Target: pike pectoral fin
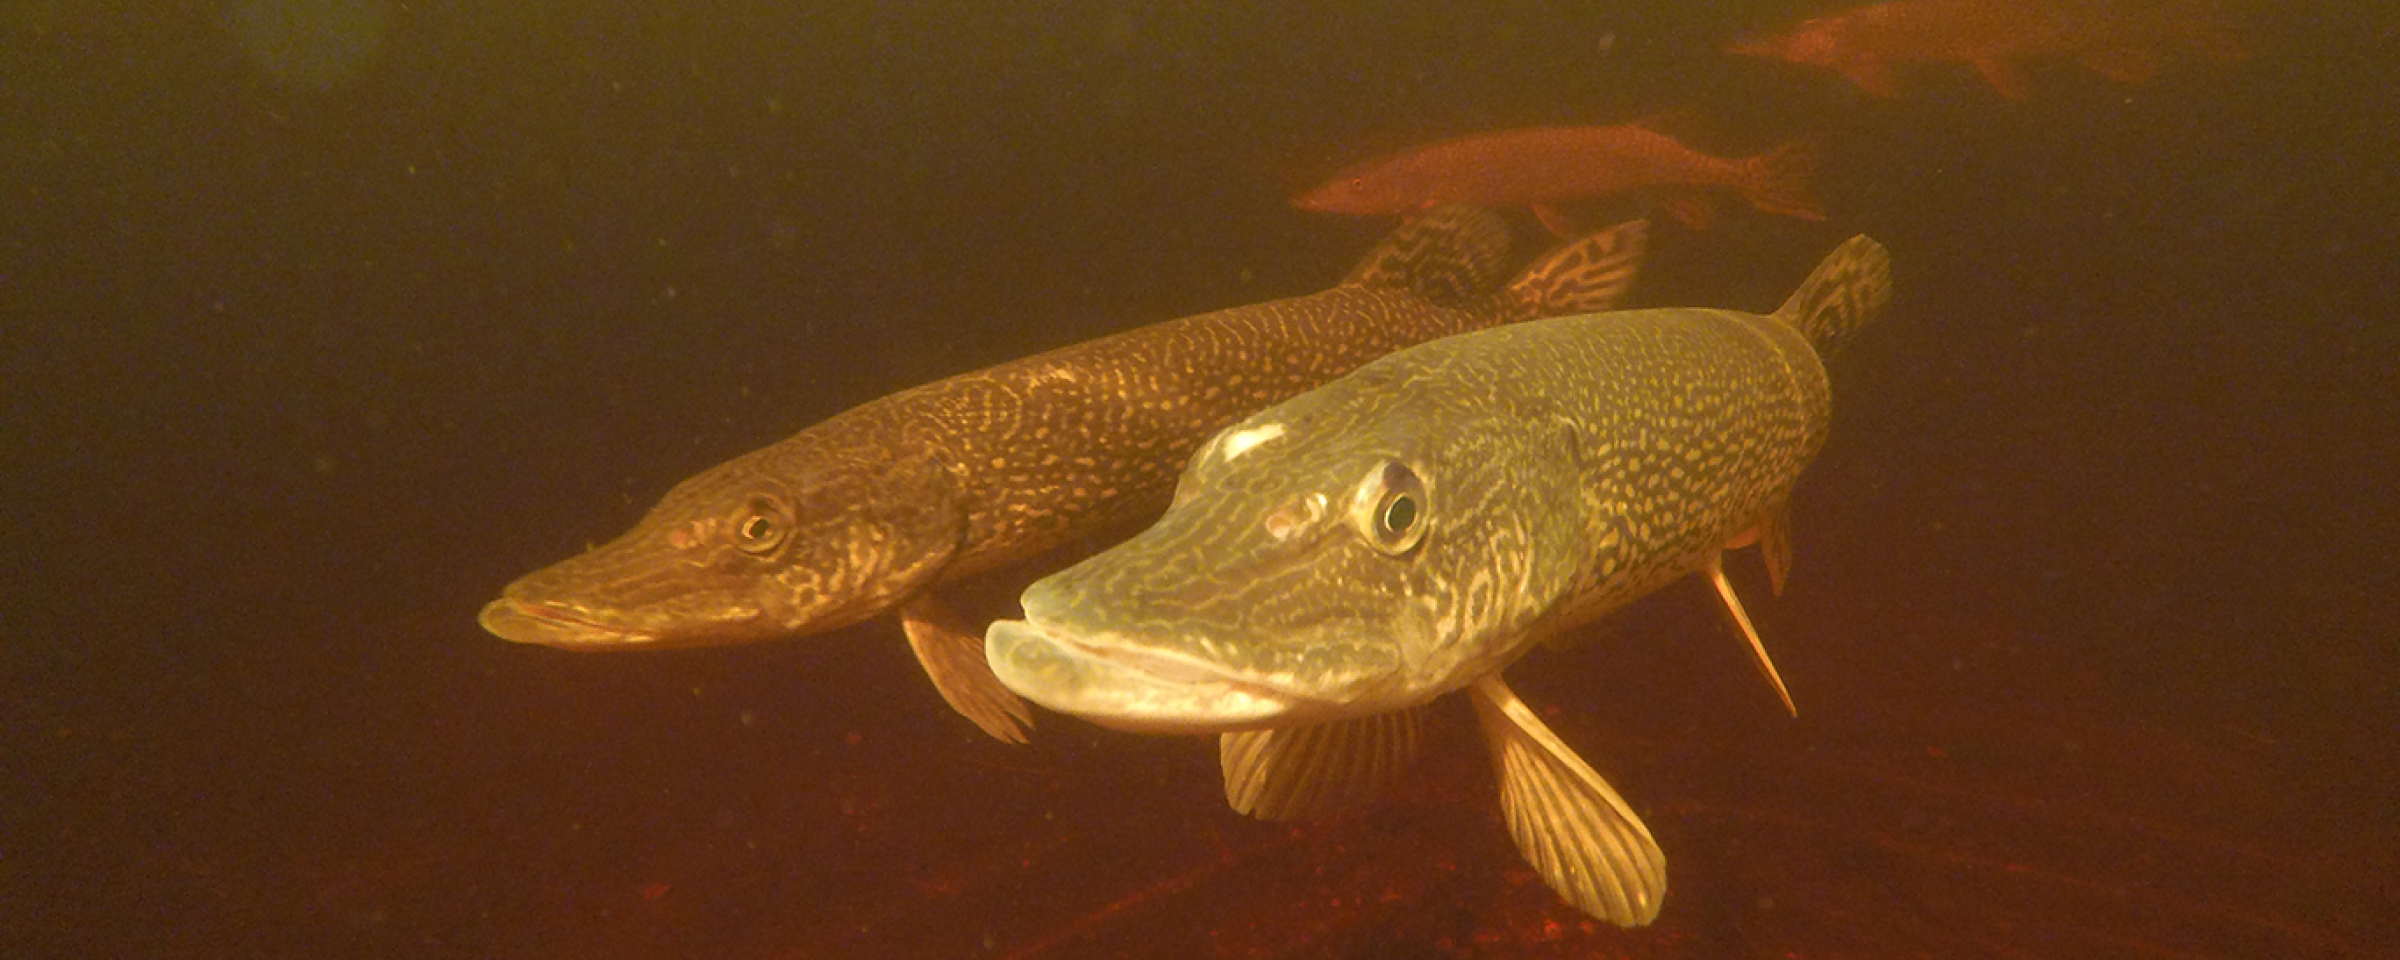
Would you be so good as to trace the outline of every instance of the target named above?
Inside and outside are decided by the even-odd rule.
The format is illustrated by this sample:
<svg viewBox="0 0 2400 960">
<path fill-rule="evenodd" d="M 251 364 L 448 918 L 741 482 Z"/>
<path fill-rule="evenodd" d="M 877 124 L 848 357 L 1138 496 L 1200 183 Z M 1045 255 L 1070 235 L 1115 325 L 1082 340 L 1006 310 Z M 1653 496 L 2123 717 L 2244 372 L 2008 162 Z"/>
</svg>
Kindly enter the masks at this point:
<svg viewBox="0 0 2400 960">
<path fill-rule="evenodd" d="M 1219 749 L 1228 803 L 1237 811 L 1266 820 L 1300 820 L 1333 814 L 1383 791 L 1405 771 L 1417 753 L 1423 721 L 1423 707 L 1335 722 L 1222 734 Z"/>
<path fill-rule="evenodd" d="M 997 679 L 985 658 L 985 641 L 981 632 L 968 632 L 958 617 L 930 595 L 921 594 L 900 607 L 901 623 L 914 653 L 946 702 L 988 734 L 1007 743 L 1026 743 L 1033 720 L 1028 706 Z"/>
<path fill-rule="evenodd" d="M 1705 570 L 1723 602 L 1724 607 L 1749 644 L 1760 670 L 1773 686 L 1789 712 L 1796 717 L 1796 709 L 1780 676 L 1764 648 L 1763 643 L 1746 613 L 1723 570 L 1723 552 L 1711 556 Z"/>
<path fill-rule="evenodd" d="M 1658 915 L 1665 892 L 1665 858 L 1645 826 L 1607 782 L 1558 739 L 1495 674 L 1478 679 L 1469 690 L 1498 775 L 1504 817 L 1520 851 L 1555 891 L 1584 912 L 1619 926 L 1644 926 Z"/>
</svg>

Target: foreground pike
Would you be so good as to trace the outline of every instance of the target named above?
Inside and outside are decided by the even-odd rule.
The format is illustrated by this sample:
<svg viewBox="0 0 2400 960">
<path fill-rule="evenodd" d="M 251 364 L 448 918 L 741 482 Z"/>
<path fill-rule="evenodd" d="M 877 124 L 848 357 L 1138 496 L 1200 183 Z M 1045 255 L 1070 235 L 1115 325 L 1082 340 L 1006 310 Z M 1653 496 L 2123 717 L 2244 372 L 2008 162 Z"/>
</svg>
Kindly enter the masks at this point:
<svg viewBox="0 0 2400 960">
<path fill-rule="evenodd" d="M 1817 162 L 1814 148 L 1792 143 L 1764 155 L 1729 159 L 1700 153 L 1673 138 L 1638 125 L 1516 128 L 1456 138 L 1353 165 L 1292 201 L 1299 209 L 1348 214 L 1407 214 L 1451 204 L 1530 207 L 1554 232 L 1570 233 L 1556 205 L 1646 190 L 1686 223 L 1698 228 L 1714 220 L 1710 191 L 1730 188 L 1762 211 L 1818 220 L 1824 216 L 1808 185 Z"/>
<path fill-rule="evenodd" d="M 841 628 L 896 607 L 912 648 L 947 702 L 996 738 L 1023 741 L 1031 712 L 994 678 L 983 658 L 983 630 L 949 611 L 939 596 L 944 582 L 1033 558 L 1092 534 L 1122 529 L 1159 511 L 1191 449 L 1228 423 L 1413 343 L 1531 317 L 1606 308 L 1631 281 L 1647 232 L 1638 220 L 1566 245 L 1504 285 L 1511 237 L 1496 217 L 1485 211 L 1454 207 L 1393 232 L 1341 285 L 1321 293 L 1165 322 L 907 390 L 847 411 L 779 443 L 719 465 L 676 486 L 635 528 L 608 544 L 521 578 L 481 612 L 483 627 L 508 640 L 580 649 L 721 645 Z"/>
<path fill-rule="evenodd" d="M 1469 690 L 1498 770 L 1504 811 L 1516 843 L 1549 884 L 1580 909 L 1619 925 L 1648 923 L 1664 898 L 1664 858 L 1636 814 L 1503 684 L 1499 672 L 1541 639 L 1588 622 L 1678 577 L 1706 571 L 1749 632 L 1720 570 L 1722 551 L 1761 536 L 1778 557 L 1786 497 L 1827 434 L 1830 389 L 1820 358 L 1880 314 L 1890 294 L 1883 248 L 1861 236 L 1838 248 L 1773 316 L 1704 309 L 1646 310 L 1542 320 L 1439 341 L 1395 354 L 1223 431 L 1193 458 L 1163 519 L 1135 538 L 1035 584 L 1022 597 L 1027 619 L 993 624 L 987 642 L 991 665 L 1010 688 L 1043 705 L 1114 727 L 1143 732 L 1219 733 L 1227 796 L 1238 810 L 1275 819 L 1320 814 L 1372 792 L 1403 768 L 1414 750 L 1422 705 L 1451 690 Z"/>
</svg>

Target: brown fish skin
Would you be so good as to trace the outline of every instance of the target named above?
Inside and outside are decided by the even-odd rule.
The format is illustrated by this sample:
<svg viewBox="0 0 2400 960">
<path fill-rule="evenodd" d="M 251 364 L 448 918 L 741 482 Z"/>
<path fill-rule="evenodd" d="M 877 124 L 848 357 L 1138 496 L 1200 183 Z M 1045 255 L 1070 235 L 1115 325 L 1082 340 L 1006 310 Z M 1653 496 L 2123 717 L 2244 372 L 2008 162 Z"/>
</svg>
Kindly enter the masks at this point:
<svg viewBox="0 0 2400 960">
<path fill-rule="evenodd" d="M 1376 215 L 1405 214 L 1450 204 L 1533 207 L 1544 214 L 1552 205 L 1649 190 L 1686 201 L 1676 214 L 1697 226 L 1705 223 L 1690 205 L 1708 189 L 1731 188 L 1761 211 L 1819 220 L 1825 215 L 1807 185 L 1816 163 L 1815 151 L 1804 144 L 1791 144 L 1757 157 L 1725 158 L 1699 153 L 1673 138 L 1638 125 L 1605 126 L 1522 128 L 1454 138 L 1352 166 L 1292 201 L 1297 208 L 1323 212 Z"/>
<path fill-rule="evenodd" d="M 506 640 L 579 649 L 656 648 L 744 643 L 830 630 L 897 608 L 913 649 L 948 702 L 996 738 L 1022 742 L 1031 714 L 983 663 L 983 624 L 963 622 L 939 598 L 942 583 L 1042 555 L 1087 535 L 1125 528 L 1163 509 L 1190 450 L 1226 424 L 1412 343 L 1529 317 L 1587 311 L 1615 301 L 1630 281 L 1647 232 L 1637 220 L 1551 252 L 1505 286 L 1509 229 L 1487 211 L 1454 207 L 1431 214 L 1392 233 L 1343 284 L 1325 292 L 1163 322 L 906 390 L 846 411 L 778 443 L 726 462 L 676 485 L 636 527 L 611 542 L 520 578 L 480 613 L 482 626 Z"/>
<path fill-rule="evenodd" d="M 1893 67 L 1901 64 L 1969 64 L 2006 99 L 2026 100 L 2032 93 L 2020 61 L 2045 56 L 2072 58 L 2105 77 L 2125 83 L 2149 80 L 2165 54 L 2187 52 L 2225 60 L 2244 56 L 2243 45 L 2221 11 L 2205 0 L 2108 4 L 2049 0 L 1907 0 L 1857 7 L 1810 21 L 1785 35 L 1733 43 L 1727 51 L 1833 69 L 1870 95 L 1891 99 L 1901 94 Z"/>
</svg>

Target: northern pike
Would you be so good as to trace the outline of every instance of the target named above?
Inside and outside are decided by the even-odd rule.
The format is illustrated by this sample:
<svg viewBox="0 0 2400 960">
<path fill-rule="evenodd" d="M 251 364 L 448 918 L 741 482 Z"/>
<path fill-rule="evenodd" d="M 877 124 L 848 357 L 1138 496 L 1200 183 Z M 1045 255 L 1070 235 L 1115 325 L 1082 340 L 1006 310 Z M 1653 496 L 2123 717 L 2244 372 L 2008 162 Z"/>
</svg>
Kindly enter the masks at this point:
<svg viewBox="0 0 2400 960">
<path fill-rule="evenodd" d="M 2161 55 L 2187 50 L 2226 60 L 2244 55 L 2243 46 L 2220 12 L 2207 3 L 2140 0 L 2111 4 L 2087 0 L 1901 0 L 1854 7 L 1808 21 L 1784 35 L 1732 43 L 1729 52 L 1833 69 L 1870 95 L 1886 98 L 1899 96 L 1896 65 L 1952 63 L 1970 64 L 1998 93 L 2011 100 L 2026 100 L 2032 92 L 2021 61 L 2042 56 L 2073 58 L 2102 76 L 2122 82 L 2141 82 L 2154 75 Z"/>
<path fill-rule="evenodd" d="M 1352 165 L 1292 201 L 1300 209 L 1347 214 L 1408 214 L 1450 204 L 1530 207 L 1554 232 L 1570 232 L 1556 205 L 1643 190 L 1658 198 L 1677 218 L 1697 228 L 1713 220 L 1710 190 L 1731 189 L 1762 211 L 1820 220 L 1825 214 L 1807 186 L 1816 166 L 1816 150 L 1797 142 L 1762 155 L 1743 158 L 1716 157 L 1695 151 L 1674 138 L 1639 125 L 1515 128 L 1451 139 Z"/>
<path fill-rule="evenodd" d="M 718 465 L 677 485 L 632 529 L 614 540 L 512 582 L 478 617 L 485 629 L 507 640 L 586 650 L 735 644 L 831 630 L 897 609 L 905 636 L 946 702 L 995 738 L 1023 742 L 1031 712 L 995 679 L 983 658 L 983 625 L 964 621 L 941 597 L 949 581 L 1032 559 L 1086 536 L 1124 530 L 1157 515 L 1192 449 L 1224 425 L 1397 349 L 1435 338 L 1538 316 L 1578 312 L 1613 304 L 1630 282 L 1646 240 L 1646 223 L 1630 222 L 1560 247 L 1508 280 L 1512 236 L 1489 211 L 1452 207 L 1395 230 L 1340 285 L 1320 293 L 1171 320 L 909 389 L 850 409 L 780 442 Z"/>
<path fill-rule="evenodd" d="M 1318 815 L 1374 793 L 1408 764 L 1427 702 L 1462 687 L 1471 695 L 1498 774 L 1503 812 L 1518 847 L 1551 886 L 1579 909 L 1621 926 L 1654 919 L 1665 894 L 1664 857 L 1632 808 L 1507 688 L 1500 672 L 1538 642 L 1589 622 L 1685 574 L 1708 573 L 1770 680 L 1782 686 L 1722 573 L 1722 552 L 1760 538 L 1788 558 L 1783 513 L 1794 483 L 1827 436 L 1831 397 L 1822 358 L 1880 315 L 1889 298 L 1888 256 L 1874 241 L 1858 236 L 1834 251 L 1773 315 L 1706 309 L 1639 310 L 1540 320 L 1436 341 L 1394 354 L 1218 433 L 1193 457 L 1163 518 L 1135 537 L 1035 583 L 1022 595 L 1024 620 L 995 622 L 987 636 L 989 662 L 1004 683 L 1036 704 L 1134 732 L 1218 734 L 1227 798 L 1239 811 L 1273 819 Z"/>
</svg>

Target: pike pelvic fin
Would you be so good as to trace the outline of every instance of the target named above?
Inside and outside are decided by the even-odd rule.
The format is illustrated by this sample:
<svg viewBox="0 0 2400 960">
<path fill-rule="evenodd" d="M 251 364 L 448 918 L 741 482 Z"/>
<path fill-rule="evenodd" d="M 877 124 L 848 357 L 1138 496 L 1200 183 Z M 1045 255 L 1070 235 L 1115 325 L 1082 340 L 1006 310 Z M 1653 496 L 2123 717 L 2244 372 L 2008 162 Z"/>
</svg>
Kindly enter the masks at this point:
<svg viewBox="0 0 2400 960">
<path fill-rule="evenodd" d="M 1861 234 L 1850 239 L 1830 253 L 1776 312 L 1773 317 L 1803 333 L 1821 359 L 1830 359 L 1858 331 L 1878 320 L 1891 299 L 1890 256 L 1880 244 Z"/>
<path fill-rule="evenodd" d="M 1521 853 L 1554 891 L 1584 912 L 1618 926 L 1641 926 L 1655 919 L 1663 902 L 1666 884 L 1664 855 L 1638 816 L 1596 771 L 1564 745 L 1494 673 L 1477 680 L 1467 688 L 1493 759 L 1505 821 Z"/>
<path fill-rule="evenodd" d="M 1793 562 L 1792 537 L 1788 504 L 1776 504 L 1763 514 L 1757 527 L 1757 539 L 1769 576 L 1772 594 L 1779 597 L 1783 591 Z"/>
<path fill-rule="evenodd" d="M 1481 207 L 1445 206 L 1425 213 L 1390 232 L 1344 279 L 1342 284 L 1407 289 L 1440 306 L 1456 306 L 1496 292 L 1507 278 L 1507 266 L 1514 243 L 1513 233 L 1498 215 Z"/>
<path fill-rule="evenodd" d="M 1236 811 L 1262 819 L 1280 821 L 1311 819 L 1336 813 L 1384 791 L 1413 763 L 1421 738 L 1425 710 L 1421 707 L 1329 723 L 1229 733 L 1220 736 L 1220 755 L 1227 800 Z"/>
<path fill-rule="evenodd" d="M 999 681 L 985 658 L 985 641 L 981 632 L 968 632 L 959 618 L 929 594 L 920 594 L 900 607 L 901 624 L 914 653 L 946 703 L 992 737 L 1011 744 L 1026 744 L 1033 721 L 1028 705 Z"/>
<path fill-rule="evenodd" d="M 1762 673 L 1775 689 L 1784 706 L 1792 716 L 1797 717 L 1796 707 L 1764 647 L 1763 643 L 1723 570 L 1721 551 L 1712 555 L 1706 566 L 1705 571 L 1722 600 L 1724 608 L 1746 640 Z"/>
<path fill-rule="evenodd" d="M 1544 255 L 1508 284 L 1505 294 L 1515 310 L 1529 317 L 1563 316 L 1604 311 L 1615 307 L 1635 280 L 1649 239 L 1649 222 L 1637 219 L 1585 235 Z"/>
</svg>

